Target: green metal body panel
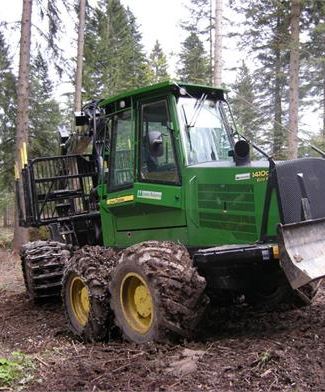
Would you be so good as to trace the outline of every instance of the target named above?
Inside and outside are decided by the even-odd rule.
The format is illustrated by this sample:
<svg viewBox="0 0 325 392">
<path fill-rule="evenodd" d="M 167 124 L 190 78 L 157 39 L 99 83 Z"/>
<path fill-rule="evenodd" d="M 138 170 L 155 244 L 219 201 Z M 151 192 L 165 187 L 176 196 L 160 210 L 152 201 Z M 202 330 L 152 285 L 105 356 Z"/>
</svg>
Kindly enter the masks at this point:
<svg viewBox="0 0 325 392">
<path fill-rule="evenodd" d="M 105 245 L 110 246 L 124 247 L 142 241 L 151 239 L 172 240 L 186 242 L 187 236 L 185 205 L 181 187 L 156 184 L 135 183 L 133 187 L 125 190 L 108 194 L 109 198 L 100 200 L 100 208 L 102 220 L 103 236 Z M 107 201 L 113 201 L 114 204 L 108 205 Z M 123 201 L 123 198 L 132 199 L 134 200 Z"/>
<path fill-rule="evenodd" d="M 102 101 L 101 107 L 110 106 L 112 112 L 116 111 L 121 100 L 131 99 L 134 138 L 133 155 L 135 166 L 133 170 L 135 180 L 128 188 L 110 192 L 105 181 L 99 188 L 101 218 L 104 244 L 107 246 L 124 247 L 146 240 L 168 240 L 180 242 L 189 247 L 206 247 L 225 244 L 244 244 L 256 242 L 260 239 L 261 226 L 268 176 L 268 160 L 251 163 L 245 167 L 236 165 L 231 161 L 221 163 L 213 162 L 189 166 L 185 164 L 185 154 L 182 147 L 174 90 L 180 88 L 170 81 L 152 87 L 141 89 Z M 140 181 L 139 166 L 139 103 L 157 98 L 164 97 L 168 102 L 180 180 L 179 184 L 153 183 Z M 276 227 L 280 220 L 276 197 L 272 196 L 268 222 L 267 234 L 270 238 L 276 236 Z M 207 87 L 184 85 L 192 90 L 215 92 L 223 100 L 223 91 Z"/>
<path fill-rule="evenodd" d="M 101 200 L 101 213 L 105 245 L 112 246 L 124 247 L 140 241 L 157 239 L 162 240 L 180 241 L 189 247 L 206 247 L 225 244 L 244 244 L 256 242 L 260 239 L 262 216 L 267 182 L 266 167 L 226 167 L 200 168 L 185 168 L 182 177 L 183 186 L 178 186 L 142 183 L 136 182 L 132 188 L 109 195 L 113 200 L 121 198 L 115 205 L 107 206 L 107 200 Z M 269 217 L 267 234 L 270 238 L 276 236 L 276 229 L 280 219 L 275 195 L 273 195 Z M 238 175 L 250 177 L 246 180 L 235 180 Z M 133 201 L 123 201 L 123 197 L 133 196 Z M 257 173 L 263 173 L 263 177 L 253 177 Z"/>
<path fill-rule="evenodd" d="M 262 217 L 266 190 L 268 170 L 265 166 L 247 167 L 205 167 L 201 164 L 198 168 L 189 167 L 185 169 L 183 178 L 186 197 L 186 212 L 189 236 L 188 245 L 199 247 L 229 244 L 253 243 L 260 239 Z M 279 215 L 276 198 L 272 198 L 267 235 L 273 238 L 276 234 L 276 227 L 279 222 Z"/>
</svg>

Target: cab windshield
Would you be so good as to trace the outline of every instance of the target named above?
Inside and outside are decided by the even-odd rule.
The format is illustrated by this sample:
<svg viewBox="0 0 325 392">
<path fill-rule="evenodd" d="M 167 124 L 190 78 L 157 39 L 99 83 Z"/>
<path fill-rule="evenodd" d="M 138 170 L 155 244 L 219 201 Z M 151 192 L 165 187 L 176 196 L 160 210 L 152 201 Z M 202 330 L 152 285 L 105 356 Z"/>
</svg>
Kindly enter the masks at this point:
<svg viewBox="0 0 325 392">
<path fill-rule="evenodd" d="M 181 129 L 182 139 L 186 157 L 186 164 L 191 165 L 206 162 L 226 160 L 234 160 L 228 153 L 232 149 L 232 145 L 230 141 L 230 131 L 225 119 L 225 113 L 223 109 L 223 101 L 207 99 L 204 94 L 199 99 L 188 97 L 180 97 L 178 101 L 178 109 Z"/>
</svg>

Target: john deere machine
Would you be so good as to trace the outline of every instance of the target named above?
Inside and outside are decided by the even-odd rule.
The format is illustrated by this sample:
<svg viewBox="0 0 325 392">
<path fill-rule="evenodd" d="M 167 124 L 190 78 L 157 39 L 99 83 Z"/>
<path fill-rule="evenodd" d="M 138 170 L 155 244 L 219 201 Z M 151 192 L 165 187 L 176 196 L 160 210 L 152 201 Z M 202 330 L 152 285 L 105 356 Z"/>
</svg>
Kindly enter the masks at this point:
<svg viewBox="0 0 325 392">
<path fill-rule="evenodd" d="M 18 181 L 23 184 L 24 198 L 20 203 L 21 225 L 28 227 L 48 226 L 52 240 L 27 243 L 20 252 L 28 295 L 37 302 L 61 296 L 70 328 L 76 335 L 88 340 L 105 339 L 117 326 L 127 339 L 140 343 L 154 340 L 163 341 L 175 335 L 191 336 L 202 316 L 209 301 L 218 304 L 232 303 L 238 299 L 270 306 L 285 302 L 300 305 L 310 304 L 325 273 L 325 159 L 321 157 L 277 162 L 237 133 L 232 122 L 231 114 L 222 89 L 172 82 L 167 82 L 87 104 L 76 119 L 79 132 L 70 136 L 62 135 L 61 142 L 62 155 L 29 160 L 24 166 Z M 254 161 L 250 159 L 252 147 L 262 153 L 262 159 Z"/>
</svg>

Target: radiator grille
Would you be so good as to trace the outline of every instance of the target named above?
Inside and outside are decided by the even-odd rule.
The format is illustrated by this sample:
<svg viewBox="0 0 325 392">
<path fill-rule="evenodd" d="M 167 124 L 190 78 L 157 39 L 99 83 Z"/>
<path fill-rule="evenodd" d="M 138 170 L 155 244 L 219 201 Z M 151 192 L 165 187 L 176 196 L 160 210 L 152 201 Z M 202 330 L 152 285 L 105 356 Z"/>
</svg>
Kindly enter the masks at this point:
<svg viewBox="0 0 325 392">
<path fill-rule="evenodd" d="M 198 189 L 198 206 L 200 226 L 205 227 L 228 231 L 238 240 L 249 240 L 254 241 L 257 237 L 257 232 L 255 212 L 254 190 L 253 185 L 239 184 L 223 184 L 219 185 L 199 184 Z"/>
</svg>

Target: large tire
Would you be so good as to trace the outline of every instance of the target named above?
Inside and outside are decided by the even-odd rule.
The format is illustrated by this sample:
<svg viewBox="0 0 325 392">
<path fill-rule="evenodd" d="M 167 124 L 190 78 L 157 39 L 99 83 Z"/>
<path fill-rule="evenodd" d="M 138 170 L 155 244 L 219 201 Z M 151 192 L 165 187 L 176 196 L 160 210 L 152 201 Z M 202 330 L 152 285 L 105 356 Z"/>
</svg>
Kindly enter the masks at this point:
<svg viewBox="0 0 325 392">
<path fill-rule="evenodd" d="M 21 257 L 23 275 L 26 289 L 29 298 L 36 302 L 45 302 L 59 299 L 62 285 L 62 278 L 64 265 L 66 264 L 72 253 L 71 246 L 69 245 L 54 241 L 36 241 L 34 242 L 30 242 L 23 246 L 20 253 Z"/>
<path fill-rule="evenodd" d="M 206 285 L 205 279 L 201 277 L 193 266 L 189 255 L 185 247 L 171 242 L 148 241 L 129 247 L 121 253 L 118 264 L 113 273 L 110 289 L 111 295 L 111 307 L 115 315 L 115 322 L 127 340 L 138 343 L 153 341 L 165 342 L 176 336 L 191 337 L 196 326 L 200 320 L 209 301 L 204 292 Z"/>
<path fill-rule="evenodd" d="M 116 263 L 116 259 L 114 249 L 97 246 L 86 246 L 76 251 L 64 269 L 62 291 L 62 296 L 65 313 L 69 328 L 74 334 L 86 341 L 96 341 L 105 339 L 109 335 L 113 325 L 113 318 L 109 303 L 109 291 L 108 287 L 111 277 L 111 273 Z"/>
<path fill-rule="evenodd" d="M 257 307 L 272 311 L 277 309 L 282 305 L 293 307 L 302 307 L 310 305 L 317 293 L 320 283 L 320 281 L 307 284 L 297 290 L 292 289 L 284 275 L 278 275 L 270 278 L 268 281 L 274 283 L 268 285 L 262 279 L 258 285 L 256 285 L 254 290 L 250 291 L 246 294 L 246 299 L 248 303 Z"/>
<path fill-rule="evenodd" d="M 245 294 L 246 301 L 251 305 L 255 307 L 270 311 L 275 310 L 281 305 L 290 303 L 292 300 L 293 291 L 290 287 L 288 283 L 281 283 L 283 284 L 276 285 L 272 288 L 257 287 L 253 290 Z"/>
</svg>

